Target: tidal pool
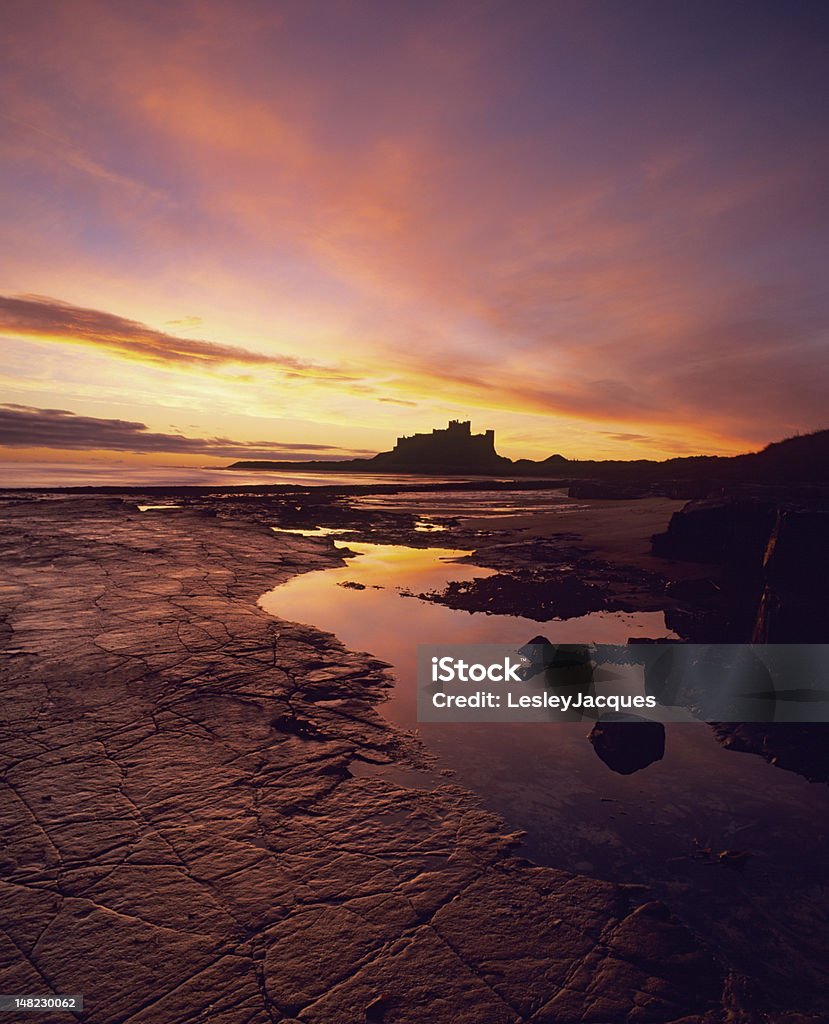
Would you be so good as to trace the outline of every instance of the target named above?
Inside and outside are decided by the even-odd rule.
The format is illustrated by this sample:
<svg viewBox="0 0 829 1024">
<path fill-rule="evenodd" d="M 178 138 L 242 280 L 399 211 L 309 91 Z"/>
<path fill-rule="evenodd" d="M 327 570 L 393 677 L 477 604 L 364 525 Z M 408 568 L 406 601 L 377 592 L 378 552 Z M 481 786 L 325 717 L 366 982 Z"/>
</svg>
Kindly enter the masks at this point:
<svg viewBox="0 0 829 1024">
<path fill-rule="evenodd" d="M 393 665 L 397 683 L 382 711 L 396 723 L 409 727 L 416 725 L 414 673 L 417 643 L 503 643 L 521 646 L 540 632 L 555 642 L 623 644 L 631 636 L 669 636 L 662 612 L 596 612 L 584 616 L 545 623 L 523 617 L 472 613 L 417 599 L 416 594 L 440 591 L 451 581 L 468 581 L 493 575 L 497 571 L 456 561 L 471 551 L 437 547 L 425 548 L 347 541 L 334 544 L 340 551 L 353 553 L 346 566 L 316 571 L 297 576 L 260 598 L 260 605 L 274 615 L 315 625 L 338 636 L 350 649 L 365 650 Z M 298 530 L 306 536 L 330 536 L 333 530 Z"/>
<path fill-rule="evenodd" d="M 299 575 L 263 595 L 259 604 L 269 613 L 333 632 L 351 649 L 367 651 L 392 665 L 396 684 L 380 711 L 398 725 L 418 731 L 426 745 L 463 786 L 474 791 L 514 829 L 526 832 L 520 852 L 536 861 L 608 879 L 642 883 L 706 932 L 716 931 L 733 956 L 745 955 L 745 944 L 737 940 L 746 920 L 761 931 L 764 915 L 800 915 L 808 903 L 810 886 L 824 876 L 829 789 L 773 767 L 757 756 L 725 750 L 705 723 L 667 723 L 665 758 L 630 776 L 617 775 L 599 760 L 587 738 L 589 723 L 416 723 L 415 655 L 417 643 L 513 643 L 518 647 L 539 633 L 558 643 L 624 643 L 630 636 L 668 637 L 662 612 L 603 612 L 547 623 L 519 617 L 464 612 L 418 599 L 415 594 L 443 589 L 447 583 L 489 576 L 495 571 L 453 561 L 469 552 L 439 547 L 427 549 L 347 541 L 336 544 L 347 556 L 347 565 Z M 721 863 L 717 855 L 728 849 L 751 854 L 740 872 Z M 758 937 L 759 946 L 768 941 L 769 971 L 773 971 L 774 939 Z"/>
</svg>

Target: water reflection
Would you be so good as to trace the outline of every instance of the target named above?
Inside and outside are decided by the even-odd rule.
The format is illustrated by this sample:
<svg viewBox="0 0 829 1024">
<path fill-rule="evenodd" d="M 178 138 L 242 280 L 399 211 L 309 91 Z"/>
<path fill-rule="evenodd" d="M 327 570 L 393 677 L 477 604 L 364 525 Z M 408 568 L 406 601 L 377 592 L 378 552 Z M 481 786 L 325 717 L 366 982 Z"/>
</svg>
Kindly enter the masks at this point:
<svg viewBox="0 0 829 1024">
<path fill-rule="evenodd" d="M 740 937 L 747 927 L 764 935 L 765 914 L 780 921 L 808 911 L 810 886 L 825 875 L 827 789 L 775 768 L 758 757 L 725 750 L 716 741 L 709 727 L 701 722 L 666 724 L 657 757 L 643 770 L 621 775 L 600 760 L 588 739 L 589 725 L 513 723 L 416 724 L 416 643 L 515 643 L 516 649 L 541 632 L 555 643 L 624 643 L 630 636 L 668 636 L 662 613 L 599 613 L 543 624 L 519 617 L 464 612 L 416 599 L 412 594 L 443 589 L 450 580 L 472 580 L 494 571 L 452 561 L 468 552 L 446 548 L 416 549 L 398 546 L 347 542 L 355 554 L 345 566 L 297 576 L 263 596 L 259 604 L 276 616 L 308 623 L 336 634 L 349 648 L 368 651 L 393 665 L 397 683 L 382 713 L 404 727 L 416 727 L 427 745 L 467 788 L 472 789 L 513 828 L 526 831 L 523 852 L 536 861 L 621 881 L 638 881 L 665 898 L 693 924 L 711 934 L 737 959 L 746 952 Z M 729 858 L 747 851 L 753 855 L 737 889 Z M 773 965 L 776 954 L 773 938 L 757 940 L 752 955 Z M 364 589 L 343 588 L 343 582 L 359 583 Z M 797 855 L 792 854 L 792 836 L 798 836 Z M 710 858 L 701 857 L 700 850 L 714 851 Z"/>
<path fill-rule="evenodd" d="M 367 651 L 394 665 L 398 684 L 383 712 L 392 720 L 409 728 L 416 723 L 415 657 L 417 643 L 509 643 L 519 647 L 538 632 L 539 622 L 525 617 L 473 613 L 419 600 L 414 595 L 443 590 L 450 581 L 465 582 L 493 575 L 497 570 L 456 562 L 471 551 L 447 548 L 412 548 L 404 546 L 347 541 L 336 545 L 341 551 L 354 553 L 346 566 L 316 571 L 295 577 L 260 598 L 261 606 L 275 615 L 311 624 L 337 635 L 350 648 Z M 668 636 L 662 612 L 608 612 L 602 611 L 549 624 L 557 642 L 583 642 L 586 636 L 594 643 L 621 644 L 631 636 Z"/>
<path fill-rule="evenodd" d="M 325 537 L 338 536 L 356 532 L 355 530 L 347 528 L 338 528 L 318 526 L 311 528 L 290 528 L 278 527 L 272 526 L 272 532 L 296 535 L 306 537 Z"/>
<path fill-rule="evenodd" d="M 350 503 L 355 509 L 415 513 L 427 520 L 432 517 L 487 518 L 497 519 L 509 516 L 542 513 L 569 514 L 589 507 L 568 497 L 566 488 L 544 488 L 532 490 L 474 491 L 405 491 L 394 494 L 374 494 L 351 496 Z"/>
<path fill-rule="evenodd" d="M 424 517 L 423 519 L 415 520 L 414 529 L 417 532 L 444 532 L 448 529 L 446 526 L 434 522 L 429 519 Z"/>
</svg>

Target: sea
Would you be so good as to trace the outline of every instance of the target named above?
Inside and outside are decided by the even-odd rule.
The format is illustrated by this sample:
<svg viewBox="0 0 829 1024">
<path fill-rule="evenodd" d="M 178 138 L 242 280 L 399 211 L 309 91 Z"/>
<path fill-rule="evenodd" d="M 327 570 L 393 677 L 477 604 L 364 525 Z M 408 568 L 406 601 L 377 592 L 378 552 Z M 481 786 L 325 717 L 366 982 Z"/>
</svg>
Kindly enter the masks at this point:
<svg viewBox="0 0 829 1024">
<path fill-rule="evenodd" d="M 335 485 L 407 484 L 423 482 L 423 475 L 350 473 L 298 471 L 247 471 L 208 467 L 178 466 L 142 466 L 114 463 L 9 462 L 0 464 L 0 488 L 47 488 L 112 486 L 135 487 L 195 486 L 220 487 L 291 484 L 310 486 Z M 470 477 L 429 477 L 430 482 L 461 482 Z"/>
</svg>

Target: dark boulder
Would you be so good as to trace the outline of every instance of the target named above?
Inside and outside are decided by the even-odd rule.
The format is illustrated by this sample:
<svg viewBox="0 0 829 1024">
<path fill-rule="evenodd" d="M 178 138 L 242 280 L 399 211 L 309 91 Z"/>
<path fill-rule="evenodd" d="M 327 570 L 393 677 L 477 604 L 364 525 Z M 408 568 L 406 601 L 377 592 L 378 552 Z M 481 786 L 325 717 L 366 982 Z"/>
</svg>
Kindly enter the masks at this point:
<svg viewBox="0 0 829 1024">
<path fill-rule="evenodd" d="M 652 537 L 652 553 L 662 557 L 745 568 L 752 567 L 755 572 L 759 571 L 769 537 L 775 522 L 776 508 L 774 502 L 753 498 L 735 499 L 718 498 L 691 501 L 672 516 L 667 531 Z"/>
<path fill-rule="evenodd" d="M 554 660 L 556 648 L 547 638 L 541 635 L 536 635 L 520 648 L 517 653 L 523 657 L 526 663 L 518 673 L 525 679 L 529 679 L 545 670 Z"/>
<path fill-rule="evenodd" d="M 536 636 L 517 651 L 528 661 L 519 674 L 526 680 L 544 672 L 546 685 L 557 690 L 562 687 L 575 688 L 588 693 L 593 685 L 594 677 L 593 650 L 588 645 L 574 644 L 553 644 L 544 636 Z"/>
<path fill-rule="evenodd" d="M 700 643 L 747 642 L 751 637 L 764 585 L 763 560 L 777 514 L 775 502 L 756 497 L 710 499 L 690 502 L 672 516 L 666 532 L 652 536 L 652 551 L 658 556 L 684 561 L 707 563 L 720 566 L 716 585 L 719 589 L 709 588 L 709 594 L 693 593 L 694 588 L 685 582 L 673 584 L 677 590 L 669 595 L 679 603 L 666 611 L 666 624 L 685 639 Z"/>
<path fill-rule="evenodd" d="M 598 757 L 613 771 L 623 775 L 632 774 L 663 758 L 665 749 L 665 729 L 661 723 L 630 714 L 606 716 L 595 724 L 588 737 Z"/>
<path fill-rule="evenodd" d="M 824 643 L 829 629 L 829 600 L 825 583 L 829 575 L 829 512 L 821 510 L 783 509 L 779 513 L 765 553 L 764 566 L 764 586 L 752 637 L 752 642 L 771 644 L 806 643 Z"/>
</svg>

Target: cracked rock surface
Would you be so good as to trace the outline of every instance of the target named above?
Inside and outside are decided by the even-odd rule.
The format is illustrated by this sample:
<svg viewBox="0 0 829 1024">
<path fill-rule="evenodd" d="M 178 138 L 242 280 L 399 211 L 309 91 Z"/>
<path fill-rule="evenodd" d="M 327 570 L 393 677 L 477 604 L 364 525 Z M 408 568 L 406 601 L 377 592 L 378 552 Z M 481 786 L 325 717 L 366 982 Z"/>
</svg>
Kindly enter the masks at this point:
<svg viewBox="0 0 829 1024">
<path fill-rule="evenodd" d="M 26 1014 L 24 1020 L 105 1024 L 363 1024 L 502 1024 L 705 1023 L 760 1020 L 741 1008 L 729 972 L 661 903 L 643 901 L 639 890 L 532 864 L 513 855 L 516 839 L 468 793 L 441 780 L 433 788 L 409 789 L 381 777 L 352 775 L 354 762 L 424 764 L 415 739 L 390 727 L 375 709 L 390 681 L 381 663 L 308 626 L 274 620 L 255 605 L 258 595 L 297 572 L 340 563 L 335 550 L 254 524 L 197 515 L 140 513 L 125 501 L 75 497 L 56 500 L 10 500 L 0 504 L 0 641 L 0 762 L 2 769 L 0 880 L 0 992 L 84 995 L 84 1014 Z"/>
</svg>

